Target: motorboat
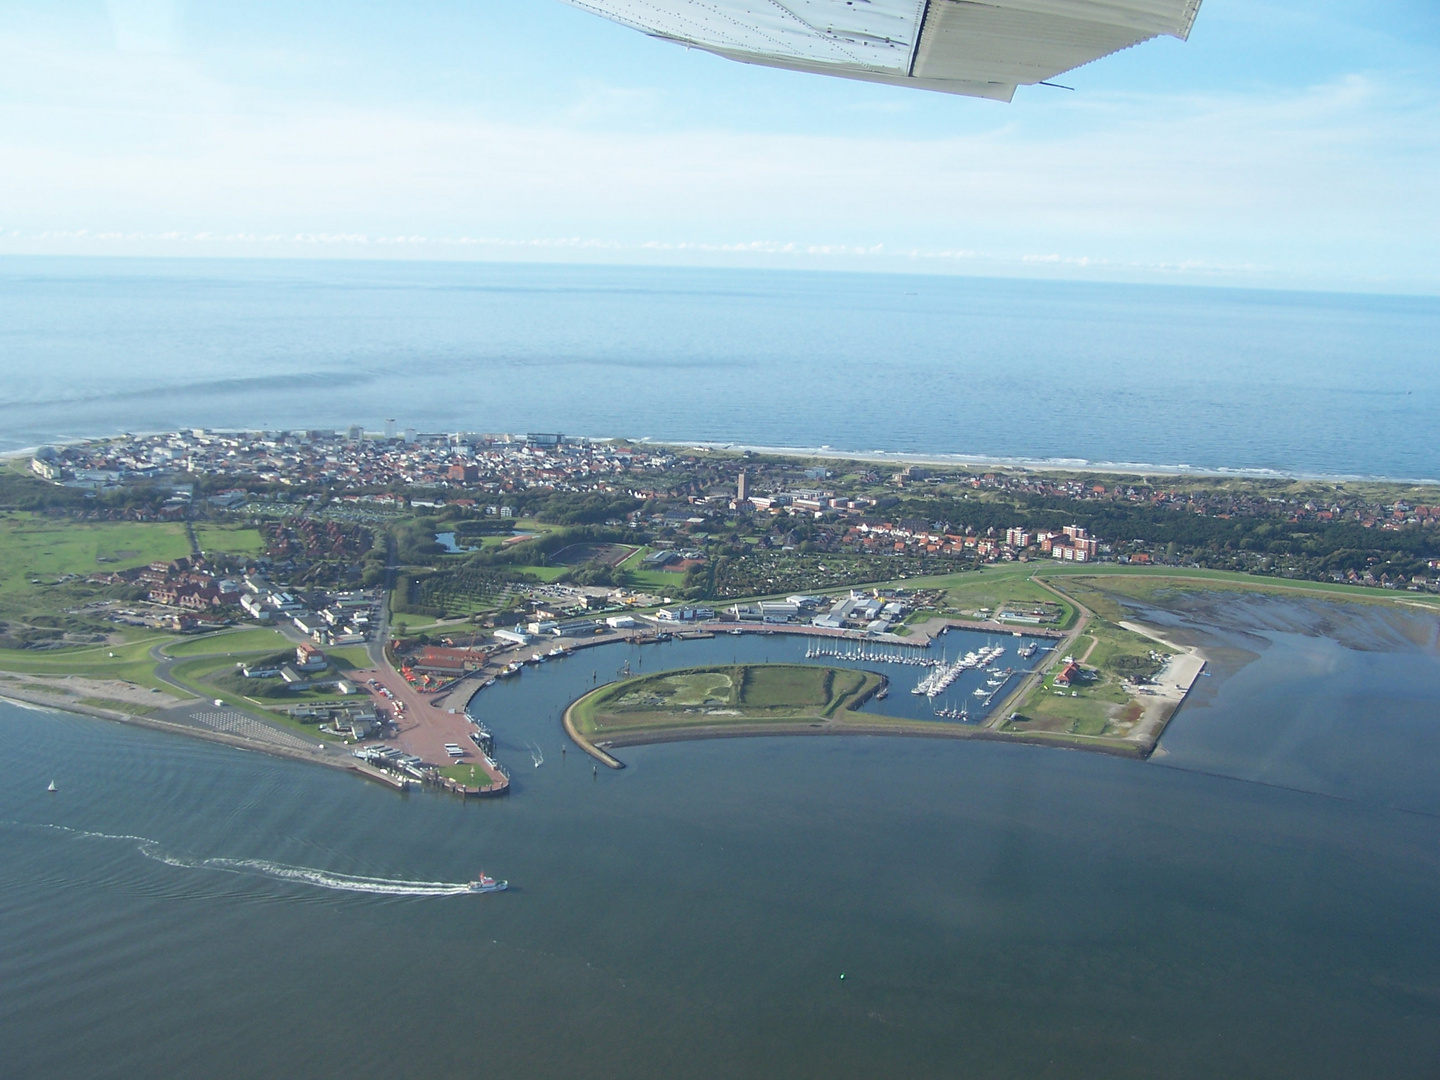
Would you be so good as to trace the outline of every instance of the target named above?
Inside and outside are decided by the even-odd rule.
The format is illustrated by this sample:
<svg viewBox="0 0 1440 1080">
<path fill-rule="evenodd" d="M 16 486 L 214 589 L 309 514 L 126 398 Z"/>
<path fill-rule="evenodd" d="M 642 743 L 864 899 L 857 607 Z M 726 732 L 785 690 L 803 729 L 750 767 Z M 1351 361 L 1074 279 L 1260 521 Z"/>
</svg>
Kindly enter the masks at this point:
<svg viewBox="0 0 1440 1080">
<path fill-rule="evenodd" d="M 477 877 L 467 884 L 468 891 L 478 893 L 488 893 L 504 891 L 508 888 L 508 882 L 504 880 L 499 880 L 489 877 L 482 870 Z"/>
</svg>

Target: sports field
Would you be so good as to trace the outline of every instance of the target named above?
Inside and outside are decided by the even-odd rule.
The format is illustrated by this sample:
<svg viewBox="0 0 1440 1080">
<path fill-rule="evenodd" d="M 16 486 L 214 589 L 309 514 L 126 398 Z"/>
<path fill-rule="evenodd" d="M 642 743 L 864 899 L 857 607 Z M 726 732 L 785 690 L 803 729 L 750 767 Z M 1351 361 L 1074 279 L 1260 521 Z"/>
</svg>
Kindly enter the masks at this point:
<svg viewBox="0 0 1440 1080">
<path fill-rule="evenodd" d="M 172 560 L 189 554 L 190 547 L 181 523 L 99 522 L 78 522 L 18 512 L 0 516 L 0 597 L 36 593 L 68 575 L 84 576 L 107 570 L 114 571 L 143 566 L 158 560 Z"/>
<path fill-rule="evenodd" d="M 551 555 L 548 561 L 551 565 L 570 567 L 596 562 L 613 567 L 625 560 L 636 550 L 635 546 L 620 544 L 594 543 L 571 544 Z"/>
<path fill-rule="evenodd" d="M 196 537 L 202 551 L 208 555 L 220 553 L 249 556 L 260 555 L 265 549 L 265 542 L 258 529 L 210 524 L 200 524 L 195 526 Z"/>
</svg>

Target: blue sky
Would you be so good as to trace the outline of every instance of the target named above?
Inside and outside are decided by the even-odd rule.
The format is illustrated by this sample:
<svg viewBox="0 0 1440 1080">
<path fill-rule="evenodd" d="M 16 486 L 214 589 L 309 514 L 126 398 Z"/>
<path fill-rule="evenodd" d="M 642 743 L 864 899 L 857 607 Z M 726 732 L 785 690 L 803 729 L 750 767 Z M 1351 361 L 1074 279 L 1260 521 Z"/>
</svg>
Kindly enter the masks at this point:
<svg viewBox="0 0 1440 1080">
<path fill-rule="evenodd" d="M 1431 0 L 1205 0 L 1188 44 L 1162 38 L 1068 74 L 1067 90 L 1023 87 L 1010 105 L 746 66 L 650 39 L 554 0 L 416 0 L 401 4 L 304 0 L 0 0 L 0 253 L 522 259 L 886 270 L 1440 293 L 1440 5 Z"/>
</svg>

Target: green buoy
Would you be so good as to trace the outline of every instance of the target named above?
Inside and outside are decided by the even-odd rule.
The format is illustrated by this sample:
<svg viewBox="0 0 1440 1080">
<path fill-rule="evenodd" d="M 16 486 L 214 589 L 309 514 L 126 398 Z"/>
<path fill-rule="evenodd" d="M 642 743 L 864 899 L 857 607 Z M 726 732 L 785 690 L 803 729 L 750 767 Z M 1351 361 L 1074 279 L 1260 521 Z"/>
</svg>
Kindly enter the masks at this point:
<svg viewBox="0 0 1440 1080">
<path fill-rule="evenodd" d="M 844 981 L 845 977 L 845 973 L 841 973 L 839 977 L 841 981 Z"/>
</svg>

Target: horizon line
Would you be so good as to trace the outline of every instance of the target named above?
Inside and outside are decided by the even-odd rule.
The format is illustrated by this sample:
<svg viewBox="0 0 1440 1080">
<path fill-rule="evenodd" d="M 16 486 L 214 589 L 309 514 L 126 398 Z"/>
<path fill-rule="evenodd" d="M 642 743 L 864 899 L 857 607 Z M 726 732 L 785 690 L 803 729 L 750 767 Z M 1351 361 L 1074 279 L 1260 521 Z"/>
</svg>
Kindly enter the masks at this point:
<svg viewBox="0 0 1440 1080">
<path fill-rule="evenodd" d="M 917 249 L 889 249 L 877 244 L 864 249 L 838 245 L 773 245 L 763 242 L 722 245 L 681 242 L 646 242 L 638 244 L 580 239 L 523 240 L 398 238 L 374 240 L 342 234 L 294 234 L 289 237 L 255 237 L 255 243 L 355 244 L 352 250 L 251 252 L 213 251 L 111 252 L 0 251 L 0 260 L 61 260 L 265 263 L 333 263 L 411 265 L 584 267 L 593 269 L 698 270 L 747 273 L 874 275 L 944 279 L 962 278 L 1072 285 L 1104 285 L 1346 296 L 1388 296 L 1406 299 L 1440 299 L 1440 285 L 1425 287 L 1371 280 L 1346 286 L 1219 279 L 1225 276 L 1245 277 L 1266 271 L 1225 270 L 1180 264 L 1125 264 L 1074 256 L 1001 256 L 978 252 L 922 252 Z M 888 264 L 869 267 L 782 265 L 693 260 L 621 259 L 599 261 L 562 258 L 444 257 L 434 253 L 402 254 L 406 244 L 443 246 L 452 250 L 507 249 L 536 251 L 698 253 L 735 258 L 762 256 L 804 259 L 883 258 Z M 171 234 L 174 243 L 237 243 L 227 237 Z M 1017 272 L 1023 267 L 1050 267 L 1071 273 L 1042 274 Z M 81 233 L 70 237 L 104 240 L 117 234 Z M 929 266 L 897 266 L 902 260 L 929 262 Z M 1083 276 L 1075 271 L 1099 271 L 1096 276 Z M 144 234 L 159 241 L 163 234 Z"/>
</svg>

